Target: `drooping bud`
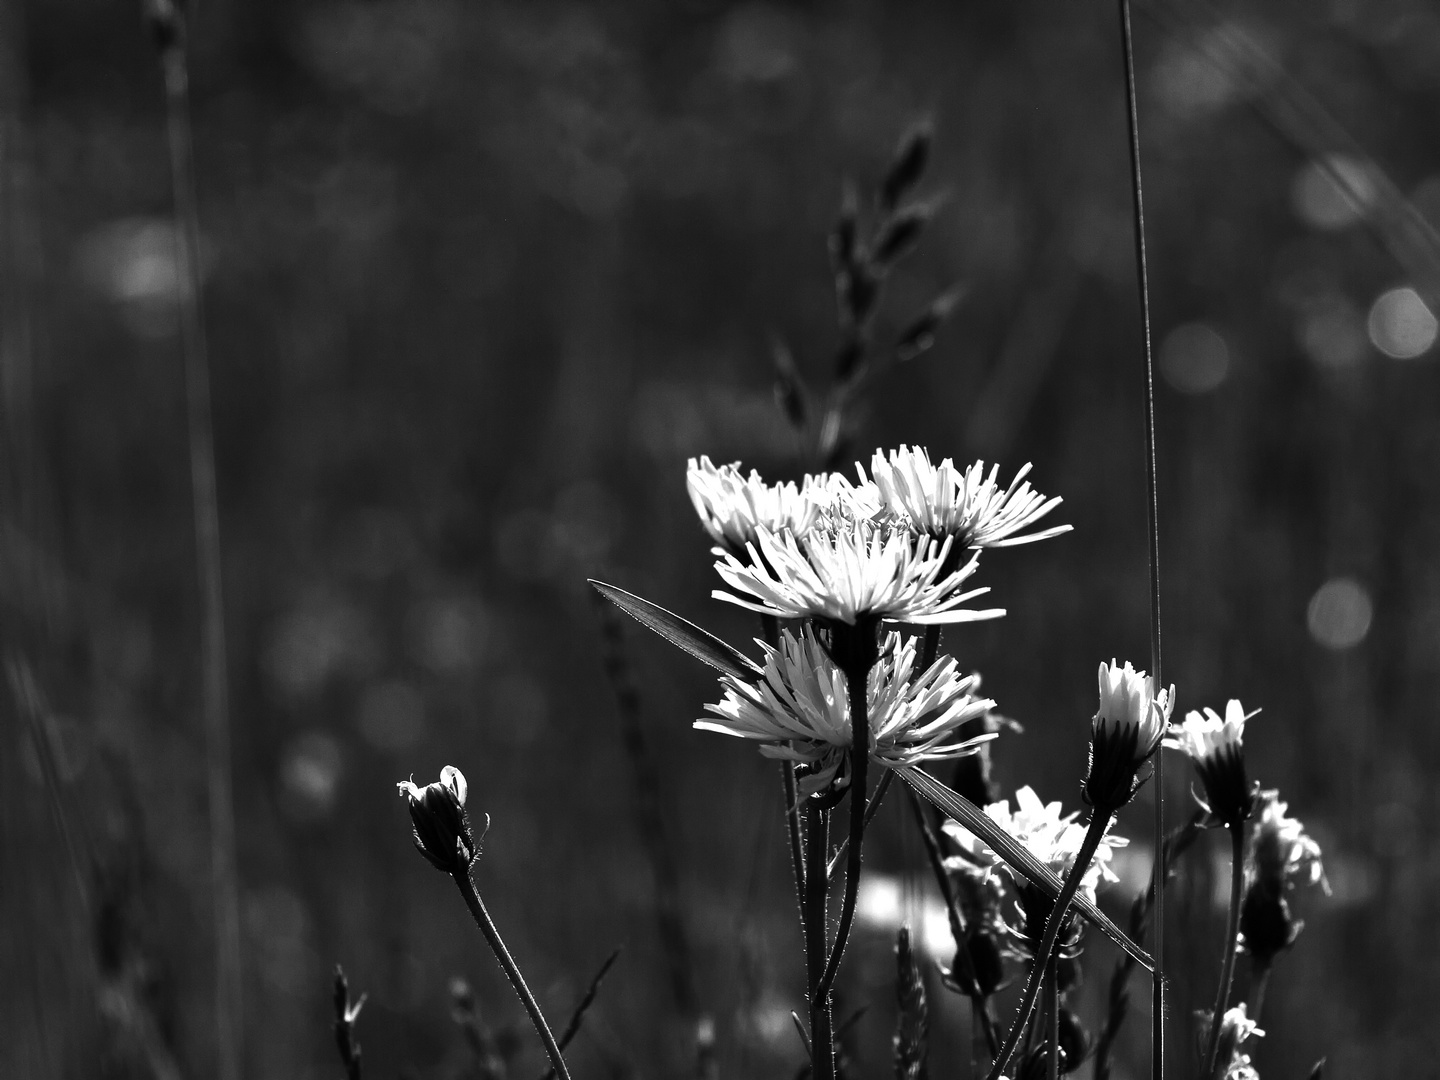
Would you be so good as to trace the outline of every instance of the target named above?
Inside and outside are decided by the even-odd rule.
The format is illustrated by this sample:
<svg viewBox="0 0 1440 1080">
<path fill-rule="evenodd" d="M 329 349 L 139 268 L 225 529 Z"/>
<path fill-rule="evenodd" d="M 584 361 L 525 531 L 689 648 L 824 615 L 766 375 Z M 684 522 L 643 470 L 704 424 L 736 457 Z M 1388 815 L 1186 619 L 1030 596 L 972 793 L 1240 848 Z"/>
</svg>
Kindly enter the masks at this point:
<svg viewBox="0 0 1440 1080">
<path fill-rule="evenodd" d="M 1098 810 L 1113 813 L 1130 801 L 1139 787 L 1138 771 L 1157 749 L 1166 730 L 1174 706 L 1175 688 L 1156 691 L 1153 680 L 1127 662 L 1121 667 L 1114 660 L 1108 665 L 1102 662 L 1099 667 L 1099 707 L 1093 719 L 1089 769 L 1083 790 L 1085 801 Z"/>
<path fill-rule="evenodd" d="M 412 781 L 398 782 L 397 787 L 400 794 L 408 799 L 408 807 L 412 822 L 412 839 L 417 849 L 436 869 L 453 874 L 466 872 L 476 856 L 477 850 L 464 808 L 467 792 L 466 782 L 459 770 L 452 766 L 445 766 L 438 781 L 419 789 Z"/>
</svg>

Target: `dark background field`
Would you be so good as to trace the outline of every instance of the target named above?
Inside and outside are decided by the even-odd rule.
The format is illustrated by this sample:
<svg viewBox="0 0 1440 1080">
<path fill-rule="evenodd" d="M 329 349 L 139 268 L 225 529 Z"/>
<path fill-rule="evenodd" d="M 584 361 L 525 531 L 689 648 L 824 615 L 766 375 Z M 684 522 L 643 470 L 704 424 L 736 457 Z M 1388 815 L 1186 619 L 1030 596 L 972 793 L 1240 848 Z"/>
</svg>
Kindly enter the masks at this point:
<svg viewBox="0 0 1440 1080">
<path fill-rule="evenodd" d="M 1116 15 L 1108 2 L 802 4 L 202 0 L 191 57 L 224 560 L 245 981 L 246 1078 L 338 1077 L 329 1031 L 329 974 L 337 961 L 370 997 L 359 1024 L 369 1077 L 461 1077 L 469 1061 L 448 1005 L 451 977 L 468 978 L 487 1022 L 523 1038 L 524 1078 L 541 1066 L 513 999 L 449 884 L 414 855 L 394 781 L 459 765 L 492 825 L 477 876 L 498 922 L 557 1021 L 613 946 L 626 947 L 572 1055 L 577 1077 L 693 1075 L 694 1035 L 658 937 L 652 874 L 586 576 L 607 576 L 747 645 L 754 621 L 706 598 L 715 580 L 683 487 L 685 458 L 702 453 L 791 476 L 799 446 L 772 403 L 771 335 L 788 340 L 806 377 L 823 387 L 838 337 L 825 240 L 847 175 L 869 191 L 906 126 L 932 118 L 937 149 L 921 194 L 944 198 L 923 243 L 892 278 L 881 332 L 891 334 L 946 286 L 968 289 L 930 354 L 872 381 L 850 431 L 858 453 L 918 441 L 936 454 L 1034 467 L 1073 535 L 986 557 L 981 576 L 1009 617 L 946 637 L 1024 733 L 996 746 L 998 777 L 1076 806 L 1098 660 L 1149 658 L 1139 324 Z M 1247 740 L 1253 775 L 1280 789 L 1323 846 L 1333 894 L 1299 897 L 1307 929 L 1275 975 L 1256 1061 L 1266 1078 L 1298 1079 L 1324 1054 L 1335 1077 L 1425 1075 L 1436 1056 L 1440 597 L 1440 381 L 1432 311 L 1440 310 L 1440 10 L 1426 0 L 1275 0 L 1263 5 L 1139 4 L 1135 15 L 1156 339 L 1166 673 L 1185 707 L 1263 706 Z M 91 1 L 9 2 L 3 25 L 3 510 L 0 583 L 6 658 L 45 698 L 38 720 L 6 695 L 0 765 L 0 1076 L 217 1076 L 195 561 L 161 80 L 137 4 Z M 788 1018 L 804 989 L 774 768 L 747 747 L 688 729 L 717 688 L 705 670 L 628 624 L 622 630 L 678 872 L 693 1008 L 712 1017 L 723 1077 L 792 1077 L 802 1055 Z M 1210 900 L 1224 841 L 1209 836 L 1171 908 L 1178 1065 L 1185 1060 L 1184 1017 L 1212 996 L 1220 917 Z M 859 1030 L 862 1076 L 888 1076 L 889 938 L 863 927 L 841 983 L 848 1005 L 873 1004 Z M 934 978 L 936 1075 L 964 1075 L 966 1016 Z M 896 802 L 868 849 L 875 874 L 919 872 Z M 1094 1018 L 1113 953 L 1093 941 L 1085 1013 Z M 1121 819 L 1143 873 L 1148 803 Z M 1144 991 L 1121 1059 L 1143 1062 Z M 35 730 L 55 749 L 58 787 L 44 786 Z M 1190 779 L 1174 766 L 1169 792 L 1180 806 Z"/>
</svg>

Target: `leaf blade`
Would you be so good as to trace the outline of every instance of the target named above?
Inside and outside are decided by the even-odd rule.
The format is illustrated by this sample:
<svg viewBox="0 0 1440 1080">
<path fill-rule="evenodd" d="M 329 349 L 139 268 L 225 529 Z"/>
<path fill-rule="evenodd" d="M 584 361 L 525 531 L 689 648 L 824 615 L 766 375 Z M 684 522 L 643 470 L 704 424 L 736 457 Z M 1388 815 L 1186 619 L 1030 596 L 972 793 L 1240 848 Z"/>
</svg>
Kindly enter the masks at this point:
<svg viewBox="0 0 1440 1080">
<path fill-rule="evenodd" d="M 1058 896 L 1062 884 L 1059 878 L 1016 839 L 1002 829 L 976 805 L 914 765 L 895 769 L 915 792 L 942 812 L 980 837 L 1015 870 L 1053 899 Z M 1072 906 L 1146 970 L 1153 972 L 1154 962 L 1150 955 L 1132 940 L 1090 900 L 1077 892 Z"/>
<path fill-rule="evenodd" d="M 716 670 L 745 682 L 752 682 L 763 674 L 762 669 L 737 649 L 680 616 L 648 600 L 594 579 L 588 582 L 605 598 L 646 627 L 685 652 Z"/>
</svg>

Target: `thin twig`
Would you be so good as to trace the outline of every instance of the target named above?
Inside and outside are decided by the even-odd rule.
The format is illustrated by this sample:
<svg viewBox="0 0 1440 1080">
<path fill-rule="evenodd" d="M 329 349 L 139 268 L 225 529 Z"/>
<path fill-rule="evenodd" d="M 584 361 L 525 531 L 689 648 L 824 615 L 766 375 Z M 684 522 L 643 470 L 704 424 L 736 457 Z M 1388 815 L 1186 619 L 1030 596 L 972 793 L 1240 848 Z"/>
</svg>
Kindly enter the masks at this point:
<svg viewBox="0 0 1440 1080">
<path fill-rule="evenodd" d="M 622 950 L 617 948 L 608 956 L 592 979 L 585 993 L 577 1005 L 558 1041 L 558 1048 L 562 1051 L 566 1049 L 580 1029 L 586 1012 L 596 999 L 599 987 L 611 968 L 618 959 Z M 543 1074 L 542 1080 L 555 1080 L 556 1073 L 553 1066 Z"/>
<path fill-rule="evenodd" d="M 349 996 L 348 984 L 342 968 L 336 965 L 333 986 L 334 1017 L 333 1030 L 339 1054 L 346 1071 L 347 1080 L 362 1080 L 362 1053 L 354 1031 L 355 1022 L 366 999 L 366 995 L 362 994 L 358 1001 L 352 1002 Z"/>
<path fill-rule="evenodd" d="M 864 825 L 867 830 L 875 816 L 893 780 L 893 771 L 885 770 L 866 804 Z M 849 837 L 845 836 L 827 864 L 827 878 L 832 884 L 837 874 L 841 863 L 849 849 Z"/>
<path fill-rule="evenodd" d="M 175 222 L 175 254 L 180 282 L 179 314 L 184 365 L 197 563 L 202 617 L 200 641 L 203 670 L 203 707 L 210 837 L 211 881 L 215 923 L 217 1048 L 219 1080 L 237 1080 L 241 1073 L 243 998 L 239 909 L 219 517 L 210 382 L 200 266 L 200 235 L 193 138 L 189 109 L 187 26 L 182 12 L 169 0 L 152 0 L 152 26 L 159 42 L 166 94 L 168 148 L 171 163 Z"/>
<path fill-rule="evenodd" d="M 554 1071 L 563 1080 L 570 1080 L 570 1075 L 561 1051 L 533 994 L 526 983 L 518 966 L 495 926 L 467 870 L 458 870 L 452 876 L 477 924 L 519 998 L 544 1046 Z"/>
<path fill-rule="evenodd" d="M 1129 0 L 1118 0 L 1124 69 L 1133 199 L 1135 252 L 1143 334 L 1145 374 L 1145 422 L 1148 538 L 1149 544 L 1151 639 L 1151 674 L 1157 691 L 1164 686 L 1162 672 L 1159 535 L 1158 530 L 1158 473 L 1156 439 L 1154 365 L 1147 262 L 1136 83 Z M 1155 894 L 1152 995 L 1152 1079 L 1163 1080 L 1165 1051 L 1164 912 L 1163 870 L 1157 857 L 1155 867 Z M 1164 810 L 1164 753 L 1155 754 L 1152 790 L 1155 794 L 1154 846 L 1159 853 L 1165 838 Z"/>
<path fill-rule="evenodd" d="M 1239 950 L 1238 935 L 1244 876 L 1244 840 L 1245 824 L 1242 819 L 1230 829 L 1232 843 L 1231 891 L 1226 925 L 1226 934 L 1220 979 L 1216 1001 L 1213 1011 L 1202 1076 L 1208 1080 L 1213 1080 L 1218 1068 L 1223 1068 L 1217 1060 L 1220 1040 L 1221 1022 L 1229 1002 L 1236 956 Z"/>
</svg>

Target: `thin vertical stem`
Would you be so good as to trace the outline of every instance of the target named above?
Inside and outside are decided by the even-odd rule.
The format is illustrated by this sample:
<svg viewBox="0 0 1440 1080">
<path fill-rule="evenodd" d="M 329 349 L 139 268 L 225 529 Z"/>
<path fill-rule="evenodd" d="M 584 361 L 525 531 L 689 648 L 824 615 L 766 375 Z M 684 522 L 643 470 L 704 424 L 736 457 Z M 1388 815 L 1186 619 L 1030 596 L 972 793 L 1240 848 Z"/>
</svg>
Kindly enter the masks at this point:
<svg viewBox="0 0 1440 1080">
<path fill-rule="evenodd" d="M 1158 474 L 1156 440 L 1154 362 L 1145 231 L 1136 83 L 1129 0 L 1118 0 L 1124 67 L 1134 218 L 1134 232 L 1138 287 L 1142 318 L 1145 371 L 1145 438 L 1150 585 L 1151 643 L 1151 672 L 1157 692 L 1163 685 L 1162 668 L 1158 510 Z M 1158 751 L 1154 757 L 1154 778 L 1152 788 L 1155 794 L 1154 848 L 1156 852 L 1153 869 L 1155 887 L 1152 1001 L 1152 1077 L 1159 1080 L 1164 1074 L 1164 891 L 1161 853 L 1165 836 L 1164 813 L 1164 753 Z"/>
<path fill-rule="evenodd" d="M 1086 834 L 1074 863 L 1064 882 L 1045 925 L 1040 943 L 1036 951 L 1020 1004 L 1005 1043 L 993 1064 L 988 1080 L 998 1080 L 1015 1052 L 1036 1004 L 1044 971 L 1054 951 L 1071 902 L 1102 839 L 1110 819 L 1110 814 L 1097 808 L 1092 811 Z"/>
<path fill-rule="evenodd" d="M 1258 970 L 1254 977 L 1254 982 L 1247 1014 L 1248 1019 L 1258 1024 L 1261 1016 L 1272 968 L 1268 964 Z"/>
<path fill-rule="evenodd" d="M 806 907 L 804 923 L 810 1006 L 811 1080 L 835 1080 L 829 993 L 822 991 L 821 982 L 826 960 L 826 931 L 828 888 L 825 867 L 828 843 L 828 812 L 811 799 L 806 802 Z"/>
<path fill-rule="evenodd" d="M 1238 946 L 1239 927 L 1244 875 L 1244 836 L 1245 824 L 1243 820 L 1230 828 L 1232 844 L 1231 890 L 1227 917 L 1225 942 L 1219 986 L 1213 1013 L 1202 1078 L 1213 1078 L 1219 1064 L 1217 1060 L 1222 1019 L 1228 1006 Z"/>
<path fill-rule="evenodd" d="M 803 933 L 806 906 L 805 865 L 800 832 L 800 812 L 798 786 L 795 771 L 795 762 L 782 759 L 781 766 L 785 817 L 793 874 L 795 881 Z M 779 648 L 779 626 L 776 616 L 760 615 L 763 639 L 771 648 Z"/>
<path fill-rule="evenodd" d="M 179 310 L 187 405 L 188 437 L 202 622 L 200 641 L 203 670 L 203 705 L 210 840 L 212 902 L 216 928 L 216 1008 L 219 1080 L 237 1080 L 241 1073 L 243 993 L 233 792 L 219 517 L 207 344 L 202 305 L 199 216 L 189 105 L 188 66 L 182 15 L 171 9 L 170 35 L 161 49 L 166 95 L 168 140 L 176 224 L 175 255 L 181 284 Z"/>
<path fill-rule="evenodd" d="M 481 899 L 468 870 L 454 872 L 452 876 L 460 890 L 473 917 L 519 998 L 544 1046 L 552 1067 L 561 1080 L 570 1080 L 570 1075 L 562 1053 L 536 1000 L 525 981 L 519 968 L 500 935 Z"/>
<path fill-rule="evenodd" d="M 846 673 L 852 731 L 849 844 L 845 886 L 835 940 L 821 980 L 821 991 L 827 993 L 833 984 L 846 946 L 855 911 L 861 867 L 862 843 L 867 817 L 867 778 L 869 755 L 868 684 L 869 668 L 858 664 L 850 666 Z"/>
<path fill-rule="evenodd" d="M 1053 956 L 1046 962 L 1045 979 L 1045 1009 L 1047 1020 L 1047 1080 L 1059 1080 L 1059 1027 L 1058 958 Z"/>
</svg>

